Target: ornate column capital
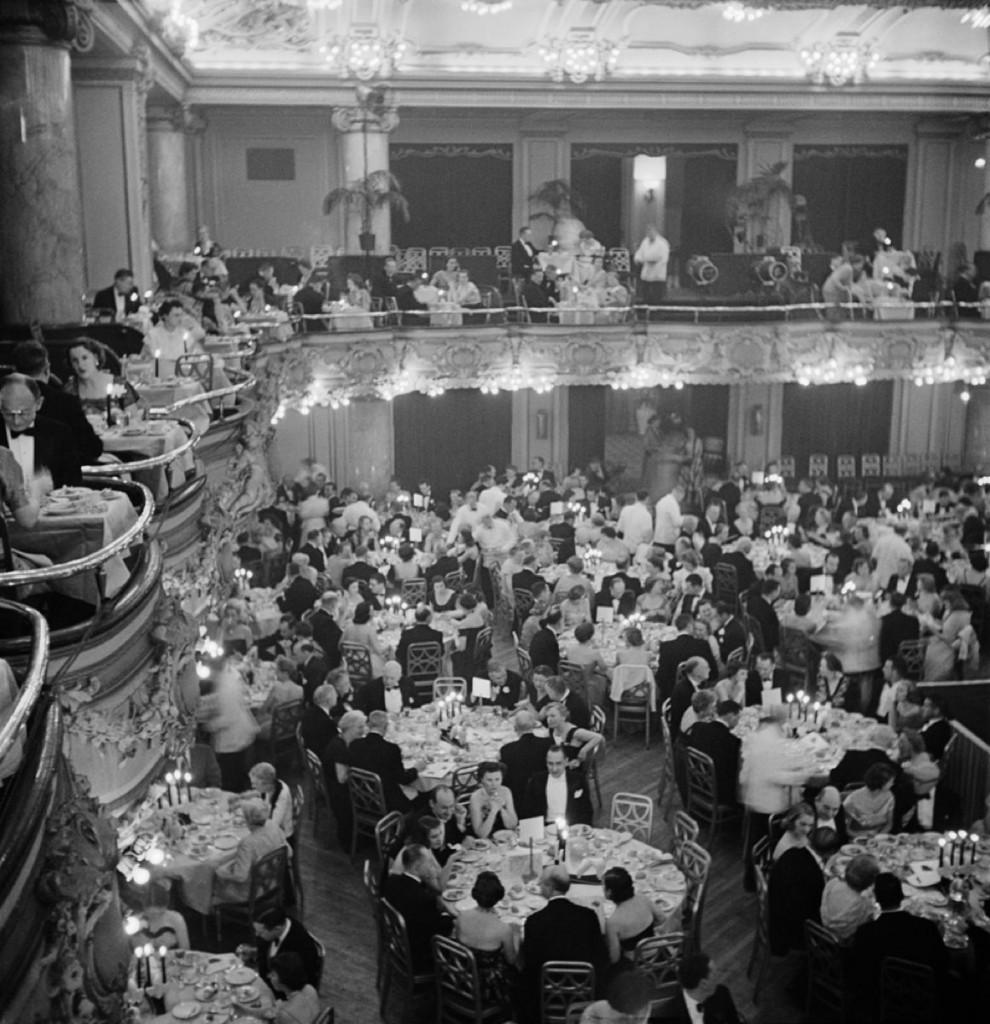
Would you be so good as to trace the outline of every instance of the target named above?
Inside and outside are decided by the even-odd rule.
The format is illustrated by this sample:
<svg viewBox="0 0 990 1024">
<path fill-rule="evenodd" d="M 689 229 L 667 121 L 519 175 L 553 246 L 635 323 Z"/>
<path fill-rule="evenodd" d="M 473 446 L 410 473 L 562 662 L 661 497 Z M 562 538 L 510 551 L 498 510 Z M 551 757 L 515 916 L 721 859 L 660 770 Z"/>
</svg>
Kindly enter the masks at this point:
<svg viewBox="0 0 990 1024">
<path fill-rule="evenodd" d="M 398 111 L 393 108 L 385 108 L 379 111 L 373 111 L 357 106 L 334 107 L 331 118 L 334 128 L 345 134 L 366 131 L 372 133 L 387 134 L 396 128 L 399 123 Z"/>
<path fill-rule="evenodd" d="M 188 135 L 195 135 L 200 134 L 206 129 L 206 120 L 204 116 L 186 103 L 174 106 L 164 107 L 153 106 L 148 108 L 147 113 L 148 131 L 155 131 L 179 132 Z"/>
<path fill-rule="evenodd" d="M 4 0 L 0 5 L 0 39 L 17 41 L 42 40 L 55 44 L 70 45 L 81 53 L 92 49 L 95 35 L 90 13 L 93 7 L 93 0 Z"/>
</svg>

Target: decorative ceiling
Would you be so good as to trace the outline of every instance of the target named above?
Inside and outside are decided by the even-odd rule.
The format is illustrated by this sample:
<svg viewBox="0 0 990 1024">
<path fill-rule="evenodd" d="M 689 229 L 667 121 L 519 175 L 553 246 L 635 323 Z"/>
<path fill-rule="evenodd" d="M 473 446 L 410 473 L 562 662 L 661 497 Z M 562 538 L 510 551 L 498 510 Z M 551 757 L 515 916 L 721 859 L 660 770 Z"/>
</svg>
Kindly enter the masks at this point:
<svg viewBox="0 0 990 1024">
<path fill-rule="evenodd" d="M 408 83 L 499 80 L 508 84 L 572 88 L 604 82 L 645 85 L 654 82 L 742 81 L 755 83 L 802 82 L 817 86 L 990 85 L 986 8 L 983 19 L 972 16 L 980 4 L 945 0 L 936 6 L 911 0 L 877 0 L 869 5 L 834 5 L 808 0 L 739 0 L 704 4 L 692 0 L 277 0 L 130 0 L 130 6 L 142 11 L 195 77 L 250 73 L 258 78 L 326 75 L 336 80 L 392 78 L 397 84 Z"/>
</svg>

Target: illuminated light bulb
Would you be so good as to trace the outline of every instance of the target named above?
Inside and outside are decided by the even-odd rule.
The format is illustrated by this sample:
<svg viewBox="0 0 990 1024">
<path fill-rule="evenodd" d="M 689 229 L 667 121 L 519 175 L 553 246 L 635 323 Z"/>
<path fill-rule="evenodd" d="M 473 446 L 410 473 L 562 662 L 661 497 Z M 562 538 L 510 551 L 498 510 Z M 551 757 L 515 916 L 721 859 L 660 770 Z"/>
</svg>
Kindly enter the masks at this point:
<svg viewBox="0 0 990 1024">
<path fill-rule="evenodd" d="M 137 866 L 133 872 L 132 879 L 135 884 L 142 886 L 148 884 L 151 878 L 151 874 L 149 870 L 142 866 Z"/>
<path fill-rule="evenodd" d="M 141 931 L 141 921 L 136 915 L 128 915 L 124 920 L 123 924 L 125 935 L 132 936 Z"/>
<path fill-rule="evenodd" d="M 202 680 L 209 678 L 210 674 L 210 667 L 203 663 L 197 663 L 196 670 L 197 677 Z"/>
<path fill-rule="evenodd" d="M 974 167 L 978 169 L 984 169 L 987 164 L 986 158 L 982 157 L 979 157 L 974 160 Z"/>
<path fill-rule="evenodd" d="M 165 855 L 164 851 L 157 847 L 151 847 L 145 855 L 145 860 L 150 864 L 156 866 L 162 864 L 165 859 Z"/>
<path fill-rule="evenodd" d="M 965 389 L 960 392 L 960 400 L 965 403 L 969 402 L 971 398 L 971 392 L 967 389 Z"/>
</svg>

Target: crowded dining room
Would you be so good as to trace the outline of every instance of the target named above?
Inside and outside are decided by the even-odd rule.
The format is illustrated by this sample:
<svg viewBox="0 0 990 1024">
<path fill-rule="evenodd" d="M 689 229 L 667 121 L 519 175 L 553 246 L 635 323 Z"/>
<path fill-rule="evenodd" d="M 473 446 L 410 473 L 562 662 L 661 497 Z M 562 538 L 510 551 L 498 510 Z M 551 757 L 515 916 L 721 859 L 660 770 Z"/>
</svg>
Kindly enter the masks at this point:
<svg viewBox="0 0 990 1024">
<path fill-rule="evenodd" d="M 990 1004 L 990 382 L 990 9 L 975 0 L 712 0 L 3 0 L 0 12 L 0 758 L 0 1021 L 4 1024 L 867 1024 L 936 1024 L 983 1019 Z"/>
</svg>

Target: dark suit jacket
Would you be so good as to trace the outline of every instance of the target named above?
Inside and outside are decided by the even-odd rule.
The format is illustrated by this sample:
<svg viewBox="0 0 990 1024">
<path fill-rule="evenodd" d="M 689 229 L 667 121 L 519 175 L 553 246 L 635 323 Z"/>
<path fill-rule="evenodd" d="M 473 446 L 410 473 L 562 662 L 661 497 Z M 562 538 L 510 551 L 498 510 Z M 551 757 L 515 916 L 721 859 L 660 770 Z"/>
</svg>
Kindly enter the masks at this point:
<svg viewBox="0 0 990 1024">
<path fill-rule="evenodd" d="M 530 569 L 524 568 L 519 572 L 512 575 L 512 586 L 513 590 L 521 589 L 530 590 L 534 583 L 542 581 L 542 577 Z"/>
<path fill-rule="evenodd" d="M 926 558 L 920 558 L 914 562 L 906 591 L 909 596 L 916 596 L 917 590 L 917 576 L 928 573 L 934 577 L 936 588 L 939 592 L 945 587 L 948 581 L 945 571 L 942 565 L 934 560 Z M 966 544 L 965 539 L 961 543 Z"/>
<path fill-rule="evenodd" d="M 876 763 L 885 763 L 896 769 L 897 768 L 882 749 L 872 747 L 865 750 L 847 750 L 838 764 L 829 772 L 829 783 L 842 791 L 846 786 L 862 783 L 867 768 Z"/>
<path fill-rule="evenodd" d="M 536 632 L 531 641 L 529 652 L 534 667 L 549 666 L 555 673 L 559 667 L 560 654 L 559 643 L 556 635 L 549 627 L 543 627 Z"/>
<path fill-rule="evenodd" d="M 387 806 L 389 810 L 407 811 L 409 807 L 409 801 L 401 790 L 400 785 L 409 785 L 417 779 L 418 773 L 415 768 L 405 769 L 403 765 L 401 750 L 398 745 L 387 740 L 377 733 L 369 733 L 364 737 L 353 741 L 348 748 L 350 766 L 376 773 L 380 777 Z"/>
<path fill-rule="evenodd" d="M 747 613 L 757 620 L 761 628 L 763 643 L 765 651 L 774 651 L 779 646 L 780 630 L 779 620 L 776 611 L 763 597 L 754 595 L 747 602 Z"/>
<path fill-rule="evenodd" d="M 503 745 L 500 750 L 499 759 L 505 766 L 504 783 L 511 791 L 516 808 L 521 813 L 523 807 L 527 784 L 532 777 L 539 773 L 546 773 L 545 754 L 553 742 L 550 737 L 538 737 L 531 733 L 521 734 L 518 739 Z"/>
<path fill-rule="evenodd" d="M 417 879 L 405 874 L 391 874 L 384 885 L 384 897 L 404 918 L 412 954 L 413 967 L 416 973 L 425 974 L 433 972 L 432 946 L 431 941 L 434 935 L 448 936 L 453 928 L 453 919 L 439 909 L 436 895 Z"/>
<path fill-rule="evenodd" d="M 324 296 L 318 291 L 307 284 L 294 294 L 292 301 L 300 306 L 304 314 L 308 316 L 317 315 L 323 311 Z M 322 319 L 308 319 L 303 321 L 303 333 L 323 332 L 327 330 L 327 322 Z"/>
<path fill-rule="evenodd" d="M 377 574 L 377 570 L 367 562 L 359 560 L 344 568 L 341 575 L 342 587 L 345 590 L 353 579 L 358 579 L 367 584 L 370 579 Z"/>
<path fill-rule="evenodd" d="M 566 814 L 568 824 L 591 824 L 593 816 L 588 780 L 582 772 L 568 769 L 566 773 L 567 790 L 568 794 Z M 531 776 L 525 788 L 520 817 L 538 817 L 545 818 L 547 809 L 546 788 L 549 773 L 545 770 Z"/>
<path fill-rule="evenodd" d="M 34 425 L 35 473 L 46 467 L 51 475 L 54 487 L 77 486 L 81 484 L 81 462 L 75 439 L 71 430 L 57 420 L 38 415 Z M 9 447 L 6 423 L 0 419 L 0 446 Z"/>
<path fill-rule="evenodd" d="M 731 652 L 739 648 L 745 648 L 746 642 L 746 630 L 740 621 L 734 616 L 715 632 L 715 636 L 719 646 L 720 658 L 724 663 Z"/>
<path fill-rule="evenodd" d="M 563 702 L 567 709 L 571 725 L 583 729 L 589 729 L 591 724 L 591 717 L 589 705 L 580 695 L 569 690 Z"/>
<path fill-rule="evenodd" d="M 528 695 L 521 676 L 511 670 L 507 670 L 505 683 L 493 695 L 493 700 L 495 704 L 508 710 L 513 710 L 518 702 Z"/>
<path fill-rule="evenodd" d="M 708 644 L 704 641 L 686 634 L 682 634 L 669 641 L 662 642 L 659 647 L 659 663 L 656 677 L 661 701 L 671 697 L 676 679 L 677 668 L 681 663 L 694 656 L 703 657 L 709 665 L 712 678 L 716 677 L 718 669 Z"/>
<path fill-rule="evenodd" d="M 45 418 L 55 420 L 69 429 L 74 439 L 82 464 L 94 464 L 103 452 L 102 442 L 86 417 L 78 397 L 68 393 L 48 382 L 38 381 L 44 402 L 41 412 Z"/>
<path fill-rule="evenodd" d="M 763 684 L 758 673 L 754 668 L 749 674 L 746 681 L 746 706 L 757 705 L 762 703 Z M 780 688 L 783 696 L 789 692 L 788 677 L 784 669 L 774 668 L 772 674 L 772 688 Z"/>
<path fill-rule="evenodd" d="M 625 584 L 625 592 L 630 592 L 638 598 L 642 592 L 642 585 L 639 579 L 621 571 L 604 578 L 600 592 L 601 595 L 608 595 L 612 580 L 616 578 L 621 578 Z M 611 601 L 611 597 L 609 597 L 609 602 Z"/>
<path fill-rule="evenodd" d="M 299 669 L 300 681 L 304 691 L 304 699 L 306 703 L 310 703 L 316 688 L 323 684 L 329 671 L 326 660 L 318 653 L 314 653 Z"/>
<path fill-rule="evenodd" d="M 882 617 L 880 621 L 880 635 L 879 639 L 880 659 L 882 663 L 896 655 L 901 642 L 917 640 L 920 634 L 920 627 L 918 618 L 895 609 Z"/>
<path fill-rule="evenodd" d="M 338 734 L 336 722 L 326 711 L 312 704 L 304 706 L 301 721 L 301 730 L 304 744 L 307 749 L 317 754 L 322 752 L 333 737 Z"/>
<path fill-rule="evenodd" d="M 407 655 L 409 645 L 414 643 L 437 642 L 443 650 L 444 638 L 441 632 L 426 624 L 416 623 L 403 631 L 396 647 L 395 658 L 402 667 L 403 675 L 407 675 Z"/>
<path fill-rule="evenodd" d="M 685 711 L 690 707 L 693 696 L 697 691 L 690 681 L 684 678 L 674 686 L 671 696 L 671 733 L 672 739 L 676 740 L 680 734 L 680 724 Z"/>
<path fill-rule="evenodd" d="M 885 912 L 878 918 L 859 927 L 853 937 L 852 952 L 849 962 L 853 971 L 853 981 L 859 995 L 875 1006 L 879 988 L 881 965 L 885 957 L 895 957 L 931 966 L 934 970 L 938 989 L 944 986 L 949 965 L 947 949 L 934 922 L 913 915 L 903 910 Z"/>
<path fill-rule="evenodd" d="M 720 984 L 712 994 L 703 1002 L 703 1024 L 740 1024 L 741 1020 L 730 993 L 726 986 Z M 687 1007 L 682 995 L 679 1001 L 680 1015 L 678 1019 L 685 1024 L 689 1024 L 690 1018 Z"/>
<path fill-rule="evenodd" d="M 511 272 L 514 277 L 528 277 L 534 266 L 539 251 L 531 242 L 529 251 L 520 239 L 516 239 L 513 243 L 511 249 Z"/>
<path fill-rule="evenodd" d="M 532 280 L 528 280 L 522 291 L 522 298 L 531 311 L 530 320 L 534 323 L 546 323 L 548 319 L 548 314 L 545 310 L 553 304 L 544 290 Z"/>
<path fill-rule="evenodd" d="M 302 619 L 303 615 L 312 608 L 319 595 L 318 591 L 308 580 L 301 576 L 297 576 L 288 586 L 277 602 L 282 612 L 290 612 L 298 619 Z"/>
<path fill-rule="evenodd" d="M 308 543 L 299 548 L 299 553 L 307 556 L 309 560 L 309 565 L 319 573 L 325 572 L 325 556 L 322 550 L 311 544 Z"/>
<path fill-rule="evenodd" d="M 791 848 L 781 855 L 771 868 L 768 884 L 768 907 L 770 942 L 771 950 L 778 955 L 785 955 L 790 949 L 804 949 L 804 920 L 809 919 L 820 924 L 820 904 L 825 881 L 823 872 L 812 852 L 806 848 Z"/>
<path fill-rule="evenodd" d="M 743 595 L 756 581 L 756 574 L 752 562 L 741 552 L 737 551 L 723 552 L 721 561 L 736 567 L 738 579 L 739 594 Z"/>
<path fill-rule="evenodd" d="M 320 949 L 317 942 L 301 923 L 290 917 L 290 929 L 277 950 L 277 955 L 284 953 L 295 953 L 300 956 L 308 983 L 317 988 L 321 966 Z M 270 969 L 270 943 L 259 938 L 256 945 L 257 955 L 257 970 L 262 979 L 268 984 Z"/>
<path fill-rule="evenodd" d="M 97 310 L 103 310 L 116 313 L 116 303 L 114 295 L 114 285 L 101 290 L 94 295 L 93 308 Z M 125 295 L 124 302 L 124 312 L 126 316 L 135 313 L 140 309 L 140 296 L 137 292 L 136 288 L 132 288 L 130 292 Z"/>
<path fill-rule="evenodd" d="M 947 719 L 940 719 L 929 723 L 922 728 L 921 733 L 927 751 L 933 760 L 940 760 L 953 732 L 951 724 Z"/>
<path fill-rule="evenodd" d="M 339 667 L 341 660 L 341 656 L 339 646 L 342 634 L 342 630 L 330 614 L 320 609 L 315 611 L 308 621 L 313 630 L 313 639 L 324 652 L 329 670 Z"/>
<path fill-rule="evenodd" d="M 603 935 L 596 913 L 588 907 L 581 906 L 564 897 L 550 899 L 546 907 L 534 913 L 525 921 L 522 948 L 524 964 L 523 985 L 529 1006 L 538 1006 L 538 994 L 542 964 L 551 960 L 589 962 L 595 967 L 597 985 L 603 985 L 608 958 Z"/>
<path fill-rule="evenodd" d="M 741 740 L 733 734 L 722 721 L 696 722 L 683 736 L 688 745 L 710 756 L 714 762 L 719 803 L 732 806 L 737 803 L 737 789 Z"/>
<path fill-rule="evenodd" d="M 356 707 L 367 714 L 375 710 L 386 710 L 385 701 L 385 688 L 383 678 L 373 680 L 362 687 L 355 700 Z M 416 695 L 414 686 L 406 677 L 401 677 L 399 687 L 402 697 L 402 707 L 413 707 L 416 703 Z"/>
</svg>

